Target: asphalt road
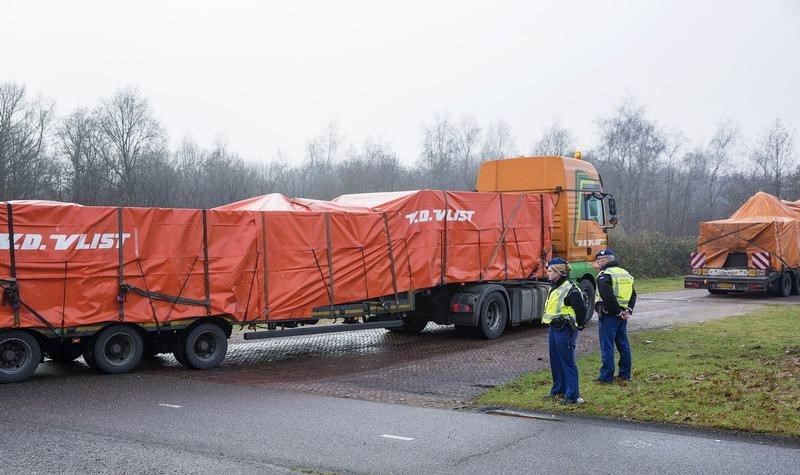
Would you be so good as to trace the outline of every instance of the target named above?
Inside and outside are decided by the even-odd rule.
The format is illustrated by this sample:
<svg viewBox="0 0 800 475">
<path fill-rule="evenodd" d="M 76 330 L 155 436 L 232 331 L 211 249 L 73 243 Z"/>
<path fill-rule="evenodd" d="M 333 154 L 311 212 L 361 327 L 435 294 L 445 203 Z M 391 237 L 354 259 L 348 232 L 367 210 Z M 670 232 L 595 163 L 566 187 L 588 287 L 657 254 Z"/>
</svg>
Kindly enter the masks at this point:
<svg viewBox="0 0 800 475">
<path fill-rule="evenodd" d="M 510 331 L 500 339 L 489 342 L 459 338 L 451 328 L 432 325 L 419 336 L 406 336 L 378 330 L 233 344 L 223 367 L 214 371 L 188 371 L 164 355 L 125 376 L 105 376 L 94 373 L 81 361 L 70 364 L 44 363 L 35 377 L 26 383 L 0 387 L 0 472 L 185 473 L 233 472 L 238 473 L 479 473 L 564 471 L 578 473 L 646 472 L 693 473 L 795 473 L 800 444 L 727 433 L 714 433 L 578 419 L 553 420 L 490 415 L 469 406 L 470 400 L 486 388 L 547 365 L 545 328 L 535 325 Z M 701 290 L 642 295 L 630 325 L 633 330 L 701 321 L 758 310 L 764 303 L 797 304 L 800 298 L 766 299 L 709 296 Z M 591 326 L 580 336 L 580 352 L 596 351 L 596 327 Z"/>
<path fill-rule="evenodd" d="M 0 465 L 3 473 L 383 473 L 668 473 L 795 473 L 800 447 L 789 444 L 767 444 L 730 434 L 710 434 L 599 422 L 585 419 L 544 420 L 327 397 L 284 391 L 187 380 L 169 376 L 128 374 L 113 379 L 79 375 L 62 381 L 42 380 L 2 388 L 3 409 L 0 418 Z"/>
</svg>

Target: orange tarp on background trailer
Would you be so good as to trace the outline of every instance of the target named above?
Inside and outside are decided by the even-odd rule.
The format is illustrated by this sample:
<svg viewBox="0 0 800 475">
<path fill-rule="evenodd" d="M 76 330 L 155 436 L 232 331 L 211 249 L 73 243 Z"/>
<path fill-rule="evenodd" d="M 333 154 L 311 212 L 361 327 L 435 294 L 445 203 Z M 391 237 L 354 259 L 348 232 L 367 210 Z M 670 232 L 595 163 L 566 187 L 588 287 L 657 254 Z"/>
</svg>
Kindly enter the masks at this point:
<svg viewBox="0 0 800 475">
<path fill-rule="evenodd" d="M 532 274 L 541 275 L 543 254 L 551 248 L 552 202 L 548 195 L 421 191 L 343 196 L 331 202 L 265 195 L 207 211 L 182 209 L 93 207 L 64 203 L 23 201 L 0 204 L 0 278 L 7 289 L 12 277 L 16 277 L 23 305 L 16 316 L 8 303 L 0 305 L 0 327 L 43 327 L 64 328 L 119 320 L 161 326 L 164 322 L 219 314 L 240 322 L 306 318 L 315 308 L 382 297 L 443 284 L 525 278 Z M 12 249 L 16 265 L 11 266 Z"/>
<path fill-rule="evenodd" d="M 706 266 L 714 268 L 722 268 L 730 252 L 747 252 L 749 263 L 754 252 L 770 252 L 772 268 L 777 269 L 800 266 L 800 201 L 794 202 L 785 201 L 764 192 L 759 192 L 748 200 L 727 219 L 700 223 L 700 235 L 698 241 L 698 251 L 705 254 Z"/>
</svg>

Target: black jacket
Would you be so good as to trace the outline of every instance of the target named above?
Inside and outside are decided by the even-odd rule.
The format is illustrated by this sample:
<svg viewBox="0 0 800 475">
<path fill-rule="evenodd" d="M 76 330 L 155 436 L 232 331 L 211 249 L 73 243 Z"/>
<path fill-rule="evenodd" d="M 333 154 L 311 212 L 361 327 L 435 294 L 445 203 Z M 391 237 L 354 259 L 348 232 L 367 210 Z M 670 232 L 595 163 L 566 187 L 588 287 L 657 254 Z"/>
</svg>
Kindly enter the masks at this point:
<svg viewBox="0 0 800 475">
<path fill-rule="evenodd" d="M 611 276 L 606 274 L 601 274 L 597 280 L 597 291 L 603 301 L 596 304 L 596 308 L 598 312 L 603 312 L 610 315 L 619 315 L 622 310 L 613 292 L 613 282 Z M 636 295 L 635 285 L 629 303 L 628 308 L 632 310 L 635 307 Z M 618 261 L 612 261 L 602 268 L 602 270 L 612 267 L 619 267 Z"/>
<path fill-rule="evenodd" d="M 583 295 L 577 286 L 573 285 L 565 300 L 568 305 L 574 309 L 576 316 L 576 322 L 580 327 L 585 323 L 586 311 L 586 303 L 584 302 Z M 555 282 L 551 283 L 551 292 L 562 284 L 568 278 L 562 277 Z"/>
</svg>

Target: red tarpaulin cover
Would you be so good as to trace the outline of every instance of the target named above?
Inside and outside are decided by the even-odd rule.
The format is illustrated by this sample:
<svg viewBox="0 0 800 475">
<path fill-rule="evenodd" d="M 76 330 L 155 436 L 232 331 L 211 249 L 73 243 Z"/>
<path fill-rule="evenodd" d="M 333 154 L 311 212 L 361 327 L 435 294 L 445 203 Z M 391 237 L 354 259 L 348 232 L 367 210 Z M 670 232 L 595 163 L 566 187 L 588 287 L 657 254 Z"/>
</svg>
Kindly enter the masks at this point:
<svg viewBox="0 0 800 475">
<path fill-rule="evenodd" d="M 450 283 L 526 278 L 536 269 L 543 251 L 549 251 L 552 203 L 548 195 L 457 192 L 424 190 L 343 196 L 333 201 L 291 199 L 275 194 L 257 197 L 206 211 L 208 270 L 206 274 L 203 210 L 145 208 L 86 207 L 73 204 L 46 202 L 12 202 L 14 237 L 10 239 L 7 203 L 0 203 L 0 279 L 11 278 L 10 246 L 13 241 L 21 300 L 57 328 L 120 320 L 141 323 L 159 323 L 208 315 L 225 315 L 237 321 L 285 320 L 309 317 L 314 308 L 375 298 Z M 25 307 L 20 312 L 20 326 L 42 327 L 42 323 Z M 13 326 L 14 317 L 10 305 L 1 305 L 0 327 Z M 120 316 L 120 274 L 126 287 Z M 153 298 L 158 294 L 182 298 L 177 302 Z"/>
</svg>

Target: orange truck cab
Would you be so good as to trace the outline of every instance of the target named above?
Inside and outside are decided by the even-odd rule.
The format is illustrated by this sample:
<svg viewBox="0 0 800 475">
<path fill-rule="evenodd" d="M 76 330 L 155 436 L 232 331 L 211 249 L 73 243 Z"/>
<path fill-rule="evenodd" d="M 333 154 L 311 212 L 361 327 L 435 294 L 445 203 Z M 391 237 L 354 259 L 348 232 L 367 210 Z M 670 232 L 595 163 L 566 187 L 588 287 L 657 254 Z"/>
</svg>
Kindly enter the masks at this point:
<svg viewBox="0 0 800 475">
<path fill-rule="evenodd" d="M 551 195 L 554 204 L 553 219 L 550 227 L 552 247 L 549 257 L 562 257 L 569 261 L 572 268 L 570 278 L 579 284 L 589 302 L 593 302 L 595 289 L 594 279 L 596 272 L 589 263 L 596 253 L 608 245 L 607 230 L 614 227 L 617 221 L 615 201 L 611 195 L 604 192 L 601 178 L 593 165 L 581 159 L 579 151 L 574 158 L 557 156 L 523 157 L 487 161 L 482 164 L 478 173 L 476 190 L 480 192 L 535 192 Z"/>
</svg>

